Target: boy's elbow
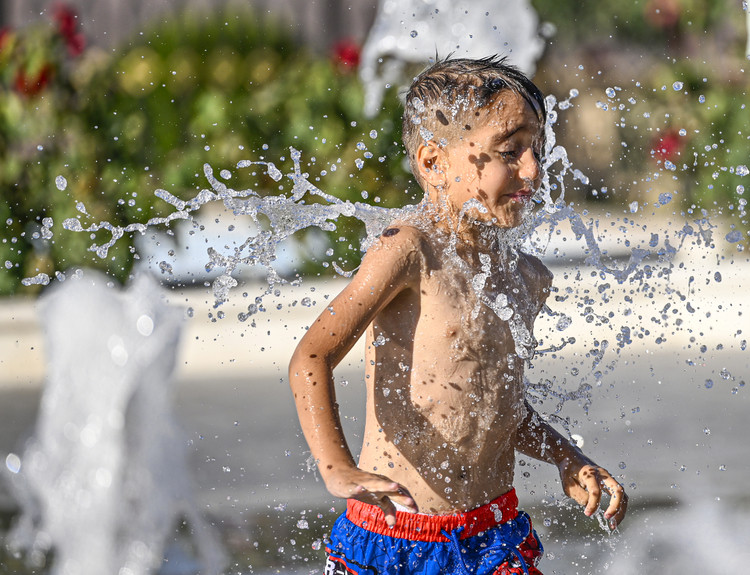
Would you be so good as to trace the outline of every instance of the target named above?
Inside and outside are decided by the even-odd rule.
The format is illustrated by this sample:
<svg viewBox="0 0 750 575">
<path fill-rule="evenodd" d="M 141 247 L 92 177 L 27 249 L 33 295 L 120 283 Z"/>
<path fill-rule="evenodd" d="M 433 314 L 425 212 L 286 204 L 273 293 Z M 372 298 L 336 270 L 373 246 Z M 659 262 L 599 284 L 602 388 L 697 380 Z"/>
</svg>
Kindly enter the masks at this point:
<svg viewBox="0 0 750 575">
<path fill-rule="evenodd" d="M 301 381 L 305 381 L 313 373 L 318 373 L 329 370 L 326 359 L 315 352 L 308 349 L 301 349 L 301 345 L 293 353 L 289 363 L 289 384 L 293 387 Z"/>
</svg>

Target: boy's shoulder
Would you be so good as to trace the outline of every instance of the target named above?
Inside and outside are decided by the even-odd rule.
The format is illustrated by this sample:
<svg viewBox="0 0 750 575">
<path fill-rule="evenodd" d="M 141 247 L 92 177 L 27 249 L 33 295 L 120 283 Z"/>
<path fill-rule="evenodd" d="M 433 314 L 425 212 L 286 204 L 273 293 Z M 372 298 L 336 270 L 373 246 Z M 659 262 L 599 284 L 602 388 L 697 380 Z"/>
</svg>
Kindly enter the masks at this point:
<svg viewBox="0 0 750 575">
<path fill-rule="evenodd" d="M 544 264 L 540 258 L 522 251 L 519 251 L 519 257 L 524 264 L 536 273 L 543 277 L 548 278 L 551 282 L 553 275 L 549 268 Z"/>
<path fill-rule="evenodd" d="M 398 276 L 404 276 L 417 277 L 424 264 L 426 251 L 429 250 L 426 232 L 408 223 L 397 221 L 391 223 L 368 247 L 357 275 L 369 277 L 375 275 L 390 281 Z"/>
<path fill-rule="evenodd" d="M 368 252 L 372 251 L 376 252 L 391 249 L 397 249 L 406 253 L 421 253 L 426 249 L 428 242 L 428 235 L 426 231 L 408 222 L 396 221 L 388 225 L 373 243 Z"/>
<path fill-rule="evenodd" d="M 541 304 L 547 299 L 553 280 L 553 275 L 550 269 L 536 256 L 523 252 L 519 251 L 519 259 L 522 264 L 518 267 L 528 283 L 536 288 L 536 295 Z"/>
</svg>

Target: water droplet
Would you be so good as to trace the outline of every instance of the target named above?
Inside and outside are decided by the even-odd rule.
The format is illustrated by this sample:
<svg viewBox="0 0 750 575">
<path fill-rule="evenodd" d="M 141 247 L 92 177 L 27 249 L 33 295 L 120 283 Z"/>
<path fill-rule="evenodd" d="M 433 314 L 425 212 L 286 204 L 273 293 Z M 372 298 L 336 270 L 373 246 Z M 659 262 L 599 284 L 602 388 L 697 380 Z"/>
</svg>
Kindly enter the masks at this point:
<svg viewBox="0 0 750 575">
<path fill-rule="evenodd" d="M 673 83 L 672 88 L 676 91 L 681 91 L 684 85 L 683 82 L 677 81 Z"/>
<path fill-rule="evenodd" d="M 308 529 L 309 527 L 308 521 L 304 519 L 300 519 L 297 523 L 297 528 L 300 529 Z"/>
<path fill-rule="evenodd" d="M 614 98 L 616 96 L 616 92 L 615 91 L 612 87 L 608 87 L 605 91 L 606 95 L 610 98 Z"/>
<path fill-rule="evenodd" d="M 704 385 L 706 389 L 710 389 L 712 388 L 714 384 L 712 380 L 710 379 L 706 379 Z"/>
<path fill-rule="evenodd" d="M 669 160 L 665 160 L 664 163 L 664 167 L 667 169 L 671 171 L 675 171 L 676 169 L 676 165 L 670 161 Z"/>
<path fill-rule="evenodd" d="M 416 30 L 412 30 L 410 33 L 410 35 L 413 39 L 414 38 L 418 36 L 418 32 Z"/>
<path fill-rule="evenodd" d="M 145 337 L 149 336 L 153 333 L 154 327 L 154 323 L 151 317 L 144 314 L 139 317 L 136 322 L 136 328 L 139 333 Z"/>
<path fill-rule="evenodd" d="M 720 272 L 716 271 L 714 274 L 714 282 L 715 280 L 718 284 L 719 283 L 722 281 L 722 277 Z"/>
<path fill-rule="evenodd" d="M 21 461 L 19 456 L 13 453 L 9 453 L 6 458 L 6 467 L 11 473 L 16 474 L 20 471 L 21 465 Z"/>
<path fill-rule="evenodd" d="M 357 168 L 361 170 L 362 169 L 364 165 L 364 161 L 362 159 L 358 158 L 356 159 L 355 160 L 355 164 Z"/>
<path fill-rule="evenodd" d="M 618 467 L 621 469 L 625 469 L 626 467 L 626 463 L 622 461 L 618 464 Z"/>
<path fill-rule="evenodd" d="M 223 179 L 227 180 L 231 179 L 232 175 L 230 171 L 225 169 L 224 169 L 220 171 L 220 175 Z"/>
<path fill-rule="evenodd" d="M 710 432 L 711 434 L 710 428 L 706 427 L 703 431 L 705 435 L 710 435 Z"/>
<path fill-rule="evenodd" d="M 50 282 L 50 277 L 44 273 L 40 273 L 35 276 L 29 278 L 25 278 L 21 280 L 22 285 L 26 286 L 35 285 L 48 285 Z"/>
<path fill-rule="evenodd" d="M 704 95 L 700 95 L 698 99 L 699 103 L 705 103 L 706 99 Z"/>
<path fill-rule="evenodd" d="M 58 175 L 55 179 L 55 183 L 58 190 L 63 191 L 67 188 L 67 181 L 65 177 L 61 175 Z"/>
<path fill-rule="evenodd" d="M 282 173 L 273 163 L 269 162 L 267 165 L 267 174 L 275 181 L 280 181 L 282 177 Z"/>
<path fill-rule="evenodd" d="M 311 544 L 311 548 L 316 551 L 320 550 L 322 545 L 322 543 L 321 539 L 317 539 Z"/>
<path fill-rule="evenodd" d="M 311 298 L 307 297 L 304 297 L 300 302 L 301 305 L 306 307 L 310 307 L 311 305 Z"/>
<path fill-rule="evenodd" d="M 746 165 L 738 165 L 735 169 L 735 174 L 741 176 L 747 176 L 750 172 L 750 171 Z"/>
<path fill-rule="evenodd" d="M 679 133 L 680 136 L 685 136 L 687 135 L 687 131 L 683 128 L 684 129 L 680 129 L 678 133 Z"/>
<path fill-rule="evenodd" d="M 719 466 L 719 470 L 722 471 L 726 471 L 726 465 L 723 464 Z"/>
<path fill-rule="evenodd" d="M 639 205 L 637 201 L 634 201 L 630 203 L 629 207 L 630 213 L 635 213 L 638 211 Z"/>
<path fill-rule="evenodd" d="M 370 139 L 375 139 L 378 137 L 378 133 L 377 130 L 374 129 L 369 132 Z"/>
</svg>

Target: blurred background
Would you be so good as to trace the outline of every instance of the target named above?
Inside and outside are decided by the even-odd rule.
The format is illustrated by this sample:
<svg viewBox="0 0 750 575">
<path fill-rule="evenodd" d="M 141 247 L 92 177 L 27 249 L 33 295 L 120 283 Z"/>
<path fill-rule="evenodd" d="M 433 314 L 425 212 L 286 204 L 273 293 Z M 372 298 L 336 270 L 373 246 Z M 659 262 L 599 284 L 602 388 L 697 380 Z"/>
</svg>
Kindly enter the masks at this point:
<svg viewBox="0 0 750 575">
<path fill-rule="evenodd" d="M 60 226 L 67 218 L 79 218 L 84 227 L 104 221 L 119 226 L 165 216 L 174 210 L 153 192 L 160 188 L 186 201 L 208 186 L 203 166 L 208 163 L 230 187 L 268 196 L 284 190 L 270 172 L 235 169 L 240 160 L 272 161 L 285 173 L 294 168 L 288 148 L 299 149 L 308 179 L 336 198 L 390 208 L 417 202 L 422 194 L 410 177 L 400 141 L 400 92 L 437 48 L 435 13 L 463 9 L 461 3 L 413 2 L 412 22 L 389 0 L 253 1 L 78 1 L 4 0 L 0 7 L 0 221 L 5 222 L 0 243 L 0 367 L 1 455 L 16 475 L 26 439 L 32 433 L 47 372 L 45 322 L 38 314 L 38 297 L 55 284 L 55 275 L 77 267 L 99 269 L 117 286 L 143 267 L 155 271 L 166 301 L 189 311 L 176 364 L 174 409 L 188 446 L 197 502 L 227 550 L 229 573 L 322 572 L 320 541 L 342 503 L 330 500 L 305 463 L 305 449 L 285 382 L 286 361 L 296 338 L 344 284 L 334 269 L 355 270 L 366 228 L 354 218 L 341 218 L 335 230 L 303 229 L 276 261 L 280 275 L 303 282 L 272 293 L 258 270 L 239 268 L 237 295 L 218 310 L 207 285 L 218 273 L 206 267 L 206 245 L 238 246 L 252 222 L 210 205 L 195 213 L 193 222 L 125 234 L 102 258 L 90 250 L 94 234 L 64 232 Z M 507 0 L 470 7 L 497 33 L 484 46 L 517 61 L 557 103 L 556 137 L 576 170 L 555 189 L 582 217 L 614 262 L 622 265 L 636 248 L 655 249 L 629 281 L 617 283 L 590 262 L 579 231 L 557 228 L 545 242 L 544 259 L 555 273 L 558 290 L 551 314 L 539 322 L 540 354 L 530 371 L 531 395 L 631 489 L 633 518 L 612 538 L 563 502 L 553 473 L 525 462 L 519 468 L 521 498 L 549 542 L 544 573 L 663 573 L 743 571 L 750 565 L 750 498 L 748 492 L 747 350 L 748 214 L 748 6 L 739 0 L 603 0 L 587 6 L 572 0 Z M 346 426 L 355 439 L 363 417 L 359 347 L 337 375 Z M 162 572 L 198 573 L 186 526 L 176 529 Z M 48 572 L 55 554 L 28 566 L 25 555 L 3 550 L 1 573 Z M 3 534 L 18 517 L 18 504 L 10 489 L 0 487 Z M 247 321 L 248 304 L 258 296 L 262 313 Z M 469 47 L 480 33 L 452 29 Z M 427 46 L 427 56 L 408 56 L 411 42 Z M 503 39 L 513 27 L 531 29 L 527 37 Z M 406 25 L 406 37 L 386 28 L 388 21 Z M 660 251 L 680 248 L 669 262 Z"/>
</svg>

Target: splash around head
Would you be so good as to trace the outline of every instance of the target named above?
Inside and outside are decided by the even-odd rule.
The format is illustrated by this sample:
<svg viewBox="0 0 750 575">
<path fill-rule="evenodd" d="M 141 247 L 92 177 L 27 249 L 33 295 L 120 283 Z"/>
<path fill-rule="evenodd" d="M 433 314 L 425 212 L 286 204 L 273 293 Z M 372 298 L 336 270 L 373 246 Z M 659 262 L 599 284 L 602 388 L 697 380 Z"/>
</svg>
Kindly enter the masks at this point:
<svg viewBox="0 0 750 575">
<path fill-rule="evenodd" d="M 466 233 L 478 223 L 503 228 L 515 228 L 521 224 L 526 213 L 530 212 L 530 202 L 541 181 L 540 159 L 544 145 L 545 108 L 543 96 L 537 87 L 517 69 L 496 56 L 478 60 L 449 59 L 438 62 L 416 77 L 407 94 L 403 122 L 403 136 L 413 173 L 425 192 L 425 205 L 435 212 L 437 219 L 450 225 L 453 230 Z"/>
</svg>

